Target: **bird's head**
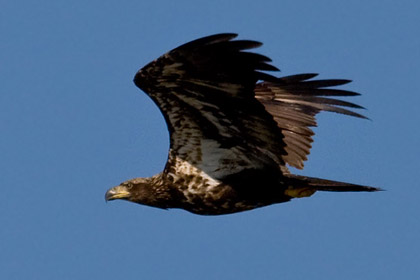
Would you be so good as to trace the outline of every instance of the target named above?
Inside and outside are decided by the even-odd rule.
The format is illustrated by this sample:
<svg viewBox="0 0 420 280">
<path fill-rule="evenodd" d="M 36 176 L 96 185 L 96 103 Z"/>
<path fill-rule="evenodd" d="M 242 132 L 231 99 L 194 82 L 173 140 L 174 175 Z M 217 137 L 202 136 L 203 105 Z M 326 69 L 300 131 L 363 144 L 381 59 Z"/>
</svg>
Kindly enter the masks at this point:
<svg viewBox="0 0 420 280">
<path fill-rule="evenodd" d="M 149 205 L 152 198 L 153 200 L 153 191 L 148 179 L 149 178 L 136 178 L 124 182 L 119 185 L 109 189 L 105 195 L 105 200 L 107 201 L 119 199 L 127 200 L 132 202 Z"/>
</svg>

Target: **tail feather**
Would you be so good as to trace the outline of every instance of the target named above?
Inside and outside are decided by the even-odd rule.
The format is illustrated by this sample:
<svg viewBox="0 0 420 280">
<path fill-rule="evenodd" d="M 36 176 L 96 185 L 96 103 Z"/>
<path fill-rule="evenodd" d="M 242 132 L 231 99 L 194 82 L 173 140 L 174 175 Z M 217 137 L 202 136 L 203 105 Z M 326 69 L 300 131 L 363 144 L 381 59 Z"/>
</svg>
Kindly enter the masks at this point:
<svg viewBox="0 0 420 280">
<path fill-rule="evenodd" d="M 367 192 L 382 191 L 382 189 L 373 187 L 353 184 L 348 183 L 329 180 L 310 177 L 295 175 L 287 175 L 292 181 L 293 186 L 296 186 L 296 188 L 309 188 L 315 191 L 321 191 L 342 192 Z"/>
</svg>

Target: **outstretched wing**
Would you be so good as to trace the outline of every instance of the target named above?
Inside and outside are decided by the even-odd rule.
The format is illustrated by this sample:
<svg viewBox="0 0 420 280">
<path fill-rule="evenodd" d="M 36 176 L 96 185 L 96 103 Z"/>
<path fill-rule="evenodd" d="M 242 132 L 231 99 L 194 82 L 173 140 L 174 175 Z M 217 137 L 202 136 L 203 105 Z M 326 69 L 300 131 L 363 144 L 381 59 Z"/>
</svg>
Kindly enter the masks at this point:
<svg viewBox="0 0 420 280">
<path fill-rule="evenodd" d="M 349 83 L 349 80 L 308 80 L 318 75 L 316 74 L 302 74 L 279 78 L 277 82 L 265 82 L 257 84 L 255 91 L 256 97 L 265 107 L 268 112 L 273 116 L 284 136 L 286 154 L 282 156 L 282 159 L 291 166 L 301 169 L 303 168 L 303 163 L 309 154 L 314 133 L 310 128 L 316 126 L 315 115 L 321 111 L 329 111 L 362 118 L 366 117 L 344 108 L 363 108 L 355 104 L 332 98 L 330 97 L 347 96 L 354 96 L 359 94 L 354 92 L 328 88 Z"/>
<path fill-rule="evenodd" d="M 259 101 L 255 99 L 254 87 L 258 80 L 275 81 L 274 77 L 258 71 L 262 70 L 278 70 L 269 64 L 271 60 L 265 56 L 244 51 L 262 45 L 258 42 L 245 40 L 232 40 L 237 34 L 219 34 L 202 38 L 183 45 L 169 52 L 142 68 L 135 76 L 134 83 L 150 96 L 159 107 L 165 118 L 170 134 L 170 148 L 168 162 L 165 171 L 176 166 L 177 170 L 188 174 L 190 166 L 197 168 L 213 178 L 219 179 L 246 169 L 265 169 L 269 167 L 278 168 L 284 164 L 283 156 L 285 156 L 283 135 L 273 118 Z"/>
</svg>

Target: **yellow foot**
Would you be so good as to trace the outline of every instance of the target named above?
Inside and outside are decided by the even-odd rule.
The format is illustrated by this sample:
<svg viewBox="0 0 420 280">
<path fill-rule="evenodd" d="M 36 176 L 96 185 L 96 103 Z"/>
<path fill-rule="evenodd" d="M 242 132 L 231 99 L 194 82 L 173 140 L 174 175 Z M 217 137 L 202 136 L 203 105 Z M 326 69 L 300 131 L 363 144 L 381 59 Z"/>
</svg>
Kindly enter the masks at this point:
<svg viewBox="0 0 420 280">
<path fill-rule="evenodd" d="M 312 195 L 317 191 L 312 188 L 290 188 L 286 190 L 285 189 L 285 194 L 291 197 L 298 198 L 304 197 L 308 197 Z"/>
</svg>

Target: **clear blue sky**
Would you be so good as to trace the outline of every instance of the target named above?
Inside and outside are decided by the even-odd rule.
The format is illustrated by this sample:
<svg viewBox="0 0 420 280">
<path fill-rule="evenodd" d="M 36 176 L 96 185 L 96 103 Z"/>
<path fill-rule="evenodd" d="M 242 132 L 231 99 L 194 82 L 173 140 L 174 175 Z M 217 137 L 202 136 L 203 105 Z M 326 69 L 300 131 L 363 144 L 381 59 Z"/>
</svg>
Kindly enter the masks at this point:
<svg viewBox="0 0 420 280">
<path fill-rule="evenodd" d="M 161 1 L 45 1 L 1 1 L 0 18 L 0 187 L 0 279 L 9 279 L 341 279 L 416 279 L 420 274 L 420 215 L 419 156 L 420 50 L 419 21 L 420 5 L 418 1 Z M 319 72 L 321 78 L 347 78 L 355 81 L 345 88 L 364 94 L 350 100 L 369 108 L 365 113 L 372 121 L 325 113 L 320 116 L 313 149 L 305 168 L 301 174 L 381 187 L 388 191 L 377 193 L 318 193 L 312 197 L 238 214 L 215 217 L 197 216 L 181 210 L 164 211 L 120 201 L 105 204 L 103 195 L 107 189 L 129 178 L 152 175 L 161 171 L 166 160 L 169 139 L 164 121 L 157 108 L 131 81 L 135 73 L 142 66 L 170 49 L 195 38 L 219 32 L 238 32 L 241 38 L 263 41 L 264 45 L 258 51 L 272 58 L 284 75 L 307 72 Z"/>
</svg>

